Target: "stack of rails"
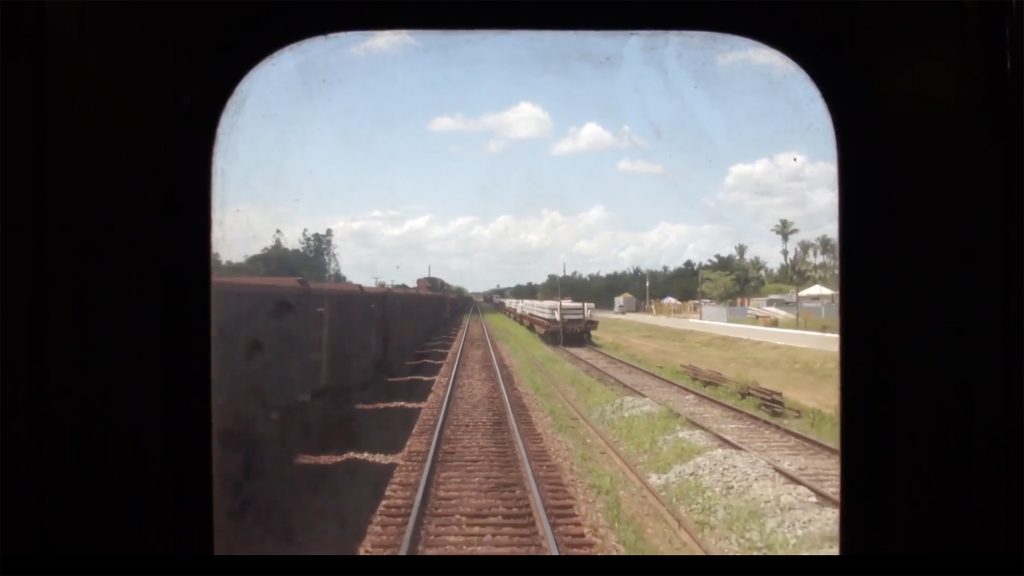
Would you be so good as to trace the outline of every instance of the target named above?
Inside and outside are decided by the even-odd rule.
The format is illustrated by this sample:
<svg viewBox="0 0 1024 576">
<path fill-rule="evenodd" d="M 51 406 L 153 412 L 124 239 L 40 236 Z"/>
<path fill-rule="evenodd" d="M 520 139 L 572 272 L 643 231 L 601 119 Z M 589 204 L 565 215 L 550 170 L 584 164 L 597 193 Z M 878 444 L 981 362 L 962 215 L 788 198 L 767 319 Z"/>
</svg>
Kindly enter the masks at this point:
<svg viewBox="0 0 1024 576">
<path fill-rule="evenodd" d="M 504 314 L 539 334 L 543 340 L 550 343 L 581 344 L 591 341 L 591 334 L 599 325 L 593 318 L 594 303 L 575 302 L 570 300 L 527 300 L 496 298 L 495 303 Z"/>
</svg>

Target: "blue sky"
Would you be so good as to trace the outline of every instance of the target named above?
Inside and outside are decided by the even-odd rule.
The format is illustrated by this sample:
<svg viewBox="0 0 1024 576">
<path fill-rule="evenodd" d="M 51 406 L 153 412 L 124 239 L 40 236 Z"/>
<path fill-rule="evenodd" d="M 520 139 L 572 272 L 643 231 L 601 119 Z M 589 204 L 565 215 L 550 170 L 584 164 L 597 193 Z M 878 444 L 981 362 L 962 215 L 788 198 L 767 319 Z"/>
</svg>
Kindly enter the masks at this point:
<svg viewBox="0 0 1024 576">
<path fill-rule="evenodd" d="M 773 265 L 781 261 L 778 239 L 767 230 L 782 216 L 794 220 L 802 231 L 795 240 L 838 232 L 836 153 L 831 118 L 812 80 L 782 54 L 748 39 L 711 33 L 393 32 L 334 34 L 297 43 L 267 58 L 244 78 L 225 108 L 217 136 L 213 167 L 213 243 L 223 258 L 236 260 L 259 251 L 279 227 L 294 246 L 302 229 L 334 229 L 343 272 L 354 282 L 369 284 L 374 276 L 410 284 L 431 266 L 436 275 L 474 290 L 541 279 L 562 267 L 583 272 L 609 271 L 630 266 L 673 266 L 727 252 L 739 241 Z"/>
</svg>

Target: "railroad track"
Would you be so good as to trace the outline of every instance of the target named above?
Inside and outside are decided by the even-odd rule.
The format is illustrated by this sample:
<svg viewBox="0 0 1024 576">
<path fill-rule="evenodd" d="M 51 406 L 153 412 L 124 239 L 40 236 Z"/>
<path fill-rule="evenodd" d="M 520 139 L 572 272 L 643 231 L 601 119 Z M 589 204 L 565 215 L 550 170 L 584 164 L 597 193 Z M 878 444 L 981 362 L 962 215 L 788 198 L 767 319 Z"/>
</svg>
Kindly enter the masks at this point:
<svg viewBox="0 0 1024 576">
<path fill-rule="evenodd" d="M 639 489 L 640 493 L 647 497 L 653 506 L 665 519 L 669 527 L 674 530 L 680 542 L 695 554 L 716 554 L 711 546 L 700 538 L 698 528 L 687 518 L 681 514 L 677 507 L 672 505 L 644 478 L 644 474 L 616 447 L 614 442 L 601 431 L 563 390 L 559 384 L 549 377 L 533 356 L 528 359 L 544 383 L 556 393 L 584 427 L 597 439 L 601 447 Z"/>
<path fill-rule="evenodd" d="M 369 527 L 360 552 L 372 554 L 549 554 L 593 552 L 596 543 L 586 534 L 581 518 L 555 463 L 548 454 L 518 391 L 507 386 L 479 309 L 468 317 L 458 342 L 436 381 L 446 385 L 435 387 L 409 441 L 401 462 Z"/>
<path fill-rule="evenodd" d="M 831 505 L 840 505 L 840 462 L 839 451 L 831 446 L 725 403 L 717 399 L 687 388 L 591 346 L 576 348 L 561 348 L 568 354 L 620 384 L 676 413 L 730 445 L 758 456 L 783 475 L 813 491 L 822 500 Z"/>
</svg>

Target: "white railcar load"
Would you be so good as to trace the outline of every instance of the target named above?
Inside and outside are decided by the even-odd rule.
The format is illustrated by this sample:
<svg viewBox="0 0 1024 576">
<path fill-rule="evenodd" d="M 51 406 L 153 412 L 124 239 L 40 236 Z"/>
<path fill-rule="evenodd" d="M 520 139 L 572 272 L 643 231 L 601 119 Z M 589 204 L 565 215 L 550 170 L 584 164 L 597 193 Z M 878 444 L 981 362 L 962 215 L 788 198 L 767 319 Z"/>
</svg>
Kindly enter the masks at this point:
<svg viewBox="0 0 1024 576">
<path fill-rule="evenodd" d="M 591 341 L 591 332 L 597 329 L 598 323 L 593 317 L 594 304 L 569 300 L 503 300 L 505 314 L 537 333 L 548 343 L 583 344 Z"/>
</svg>

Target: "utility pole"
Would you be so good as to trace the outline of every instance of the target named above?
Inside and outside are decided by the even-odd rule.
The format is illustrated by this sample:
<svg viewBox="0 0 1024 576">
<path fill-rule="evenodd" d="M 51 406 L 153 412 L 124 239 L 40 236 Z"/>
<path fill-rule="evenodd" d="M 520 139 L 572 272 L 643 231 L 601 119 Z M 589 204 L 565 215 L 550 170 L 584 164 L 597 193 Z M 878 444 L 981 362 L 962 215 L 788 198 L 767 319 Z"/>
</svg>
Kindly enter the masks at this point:
<svg viewBox="0 0 1024 576">
<path fill-rule="evenodd" d="M 800 293 L 799 284 L 795 284 L 796 292 L 796 329 L 800 330 Z"/>
<path fill-rule="evenodd" d="M 559 276 L 557 281 L 558 293 L 558 314 L 560 338 L 559 346 L 564 346 L 564 334 L 562 314 L 562 299 L 560 287 L 560 282 L 561 276 Z M 565 264 L 563 261 L 563 277 L 565 272 Z"/>
<path fill-rule="evenodd" d="M 645 284 L 646 290 L 646 309 L 649 315 L 650 313 L 650 305 L 649 282 L 649 270 L 646 273 L 646 280 Z"/>
<path fill-rule="evenodd" d="M 703 320 L 703 309 L 702 286 L 702 271 L 698 265 L 698 284 L 697 288 L 698 296 L 699 318 L 701 320 Z"/>
</svg>

